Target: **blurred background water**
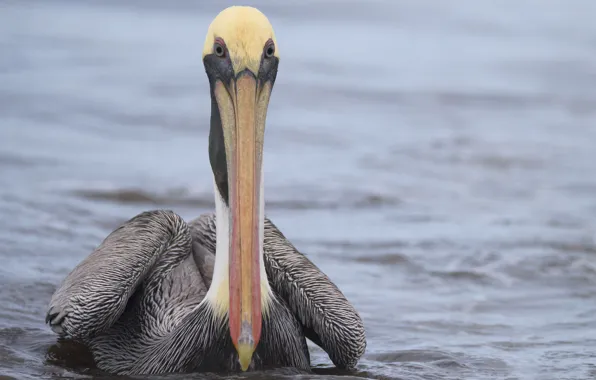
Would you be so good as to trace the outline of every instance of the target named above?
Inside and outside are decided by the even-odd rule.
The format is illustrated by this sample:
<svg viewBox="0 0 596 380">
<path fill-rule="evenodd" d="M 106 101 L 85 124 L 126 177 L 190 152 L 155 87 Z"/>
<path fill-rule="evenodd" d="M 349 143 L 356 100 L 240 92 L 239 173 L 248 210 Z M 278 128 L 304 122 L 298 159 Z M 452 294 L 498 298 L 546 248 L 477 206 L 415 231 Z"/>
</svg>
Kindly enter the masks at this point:
<svg viewBox="0 0 596 380">
<path fill-rule="evenodd" d="M 265 148 L 266 212 L 288 237 L 336 282 L 360 312 L 367 327 L 368 349 L 354 376 L 382 379 L 585 379 L 596 377 L 596 38 L 596 2 L 589 0 L 463 0 L 444 2 L 429 0 L 254 2 L 274 24 L 281 56 L 280 69 L 270 106 Z M 213 209 L 212 179 L 207 157 L 209 92 L 200 56 L 208 23 L 230 1 L 86 0 L 0 2 L 0 378 L 27 379 L 93 376 L 89 371 L 65 368 L 47 358 L 56 337 L 42 321 L 50 297 L 59 281 L 120 223 L 146 209 L 169 208 L 189 219 Z M 339 376 L 322 350 L 312 349 L 318 377 Z M 260 373 L 251 377 L 280 377 L 283 373 Z"/>
</svg>

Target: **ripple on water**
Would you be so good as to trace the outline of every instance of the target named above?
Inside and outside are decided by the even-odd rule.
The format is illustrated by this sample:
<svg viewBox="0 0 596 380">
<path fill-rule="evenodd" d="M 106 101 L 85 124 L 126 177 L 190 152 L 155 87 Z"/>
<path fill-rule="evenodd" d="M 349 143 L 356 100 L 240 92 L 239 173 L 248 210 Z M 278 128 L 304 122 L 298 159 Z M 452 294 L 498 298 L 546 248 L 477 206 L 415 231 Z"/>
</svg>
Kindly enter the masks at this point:
<svg viewBox="0 0 596 380">
<path fill-rule="evenodd" d="M 186 188 L 181 188 L 166 190 L 160 193 L 151 192 L 141 189 L 82 189 L 71 191 L 72 194 L 81 198 L 94 201 L 103 201 L 124 204 L 139 204 L 163 207 L 165 205 L 195 207 L 203 209 L 214 209 L 215 206 L 212 193 L 198 194 Z M 305 199 L 294 198 L 286 199 L 277 199 L 273 196 L 266 199 L 266 210 L 321 210 L 377 208 L 397 205 L 399 201 L 393 197 L 373 194 L 344 193 L 346 194 L 335 194 L 328 199 L 317 197 Z M 270 190 L 271 194 L 276 195 L 275 189 Z"/>
<path fill-rule="evenodd" d="M 388 375 L 373 378 L 402 379 L 460 379 L 469 376 L 503 376 L 509 373 L 510 369 L 504 361 L 487 357 L 477 357 L 434 350 L 415 350 L 384 352 L 364 355 L 363 367 L 369 370 L 360 372 L 363 375 L 372 372 L 377 373 L 387 371 Z"/>
</svg>

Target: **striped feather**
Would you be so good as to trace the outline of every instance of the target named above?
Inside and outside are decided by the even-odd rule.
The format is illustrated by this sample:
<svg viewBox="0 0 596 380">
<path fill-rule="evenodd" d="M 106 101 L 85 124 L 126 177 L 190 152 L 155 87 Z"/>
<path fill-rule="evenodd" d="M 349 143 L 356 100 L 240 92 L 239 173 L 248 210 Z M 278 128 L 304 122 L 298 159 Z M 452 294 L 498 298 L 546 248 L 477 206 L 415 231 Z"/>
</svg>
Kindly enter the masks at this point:
<svg viewBox="0 0 596 380">
<path fill-rule="evenodd" d="M 115 374 L 146 374 L 199 371 L 239 371 L 238 359 L 230 337 L 226 318 L 216 317 L 208 302 L 201 303 L 211 283 L 215 250 L 215 215 L 206 213 L 188 224 L 174 212 L 158 210 L 142 213 L 125 223 L 109 235 L 96 250 L 79 264 L 65 279 L 51 299 L 47 319 L 51 326 L 62 338 L 80 341 L 90 348 L 99 369 Z M 335 365 L 341 368 L 353 368 L 364 352 L 366 345 L 363 323 L 358 314 L 335 285 L 313 264 L 293 247 L 270 221 L 266 219 L 264 250 L 266 271 L 275 296 L 269 315 L 264 316 L 261 340 L 254 354 L 251 369 L 286 367 L 310 370 L 310 360 L 305 338 L 311 339 L 326 351 Z"/>
</svg>

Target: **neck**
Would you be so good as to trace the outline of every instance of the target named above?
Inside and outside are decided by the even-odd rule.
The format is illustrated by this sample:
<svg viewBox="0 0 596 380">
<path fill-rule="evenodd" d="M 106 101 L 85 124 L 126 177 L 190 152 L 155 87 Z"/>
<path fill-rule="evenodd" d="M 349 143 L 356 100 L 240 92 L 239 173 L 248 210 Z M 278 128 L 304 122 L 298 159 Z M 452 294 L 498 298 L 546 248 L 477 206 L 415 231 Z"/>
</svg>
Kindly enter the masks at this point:
<svg viewBox="0 0 596 380">
<path fill-rule="evenodd" d="M 226 203 L 220 193 L 216 183 L 214 189 L 215 197 L 216 219 L 216 255 L 212 282 L 205 298 L 214 308 L 216 315 L 222 317 L 228 313 L 229 309 L 229 262 L 230 240 L 231 232 L 230 228 L 231 215 L 229 206 Z M 261 304 L 263 315 L 267 312 L 268 306 L 272 296 L 272 291 L 270 287 L 265 269 L 263 253 L 264 251 L 264 207 L 263 176 L 261 173 L 261 187 L 259 205 L 259 251 L 260 273 L 261 297 Z"/>
</svg>

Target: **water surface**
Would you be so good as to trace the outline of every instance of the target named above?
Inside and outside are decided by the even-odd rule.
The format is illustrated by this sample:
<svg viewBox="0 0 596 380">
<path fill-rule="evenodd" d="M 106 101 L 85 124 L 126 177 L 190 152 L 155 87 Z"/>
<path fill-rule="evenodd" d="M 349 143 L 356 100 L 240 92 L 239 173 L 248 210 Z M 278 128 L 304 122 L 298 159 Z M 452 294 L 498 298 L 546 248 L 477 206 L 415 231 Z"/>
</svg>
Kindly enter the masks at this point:
<svg viewBox="0 0 596 380">
<path fill-rule="evenodd" d="M 282 61 L 269 112 L 265 149 L 266 212 L 288 237 L 334 280 L 361 313 L 367 329 L 368 349 L 354 374 L 339 373 L 320 349 L 312 348 L 317 378 L 349 376 L 379 379 L 587 379 L 596 377 L 596 55 L 596 3 L 589 1 L 524 0 L 495 2 L 471 0 L 449 2 L 396 0 L 351 2 L 324 1 L 252 2 L 268 15 L 276 31 Z M 60 366 L 48 351 L 57 338 L 43 322 L 48 300 L 61 279 L 123 221 L 147 209 L 169 208 L 189 219 L 213 209 L 211 171 L 206 157 L 210 100 L 201 58 L 204 34 L 211 19 L 230 2 L 156 1 L 70 1 L 8 2 L 0 7 L 0 376 L 19 379 L 102 377 L 96 372 Z M 252 379 L 295 375 L 289 371 L 245 375 Z"/>
</svg>

